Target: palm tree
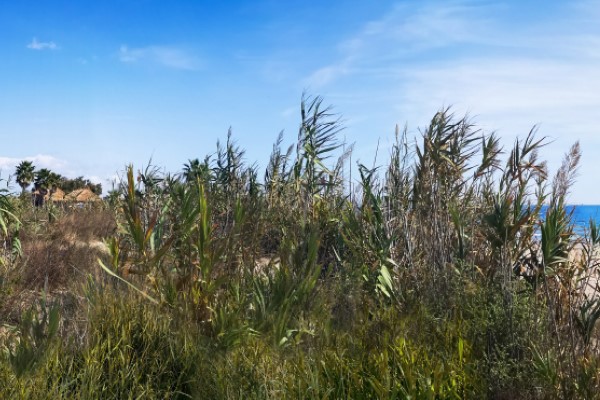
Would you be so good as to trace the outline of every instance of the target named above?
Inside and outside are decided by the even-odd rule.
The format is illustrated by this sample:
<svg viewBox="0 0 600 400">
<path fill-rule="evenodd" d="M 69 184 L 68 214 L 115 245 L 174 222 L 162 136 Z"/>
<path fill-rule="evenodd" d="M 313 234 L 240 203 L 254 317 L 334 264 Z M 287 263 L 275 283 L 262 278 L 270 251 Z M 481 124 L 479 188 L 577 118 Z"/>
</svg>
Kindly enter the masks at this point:
<svg viewBox="0 0 600 400">
<path fill-rule="evenodd" d="M 49 169 L 45 168 L 41 169 L 35 173 L 35 178 L 34 183 L 36 190 L 41 189 L 47 189 L 48 187 L 49 180 L 52 173 Z"/>
<path fill-rule="evenodd" d="M 57 189 L 60 182 L 65 179 L 59 174 L 53 172 L 46 168 L 43 168 L 36 172 L 35 175 L 34 185 L 36 190 L 34 197 L 34 205 L 38 206 L 42 206 L 44 204 L 45 196 L 51 196 Z"/>
<path fill-rule="evenodd" d="M 210 171 L 208 157 L 207 157 L 202 164 L 198 158 L 188 160 L 188 163 L 184 164 L 183 175 L 185 181 L 189 183 L 194 182 L 198 179 L 203 180 L 207 180 Z"/>
<path fill-rule="evenodd" d="M 36 189 L 44 189 L 54 191 L 63 178 L 60 174 L 55 173 L 48 169 L 44 168 L 36 172 L 35 175 L 34 186 L 35 184 Z"/>
<path fill-rule="evenodd" d="M 17 183 L 21 186 L 22 190 L 22 194 L 25 193 L 26 188 L 29 186 L 34 179 L 35 175 L 34 176 L 35 167 L 31 161 L 22 161 L 16 168 L 16 179 Z"/>
</svg>

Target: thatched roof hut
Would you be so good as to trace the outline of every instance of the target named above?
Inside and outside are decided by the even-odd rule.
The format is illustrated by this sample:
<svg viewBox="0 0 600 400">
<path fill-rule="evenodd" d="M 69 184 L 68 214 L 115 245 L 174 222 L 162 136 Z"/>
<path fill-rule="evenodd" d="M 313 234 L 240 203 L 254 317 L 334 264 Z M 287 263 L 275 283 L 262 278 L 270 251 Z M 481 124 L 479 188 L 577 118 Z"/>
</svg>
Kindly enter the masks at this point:
<svg viewBox="0 0 600 400">
<path fill-rule="evenodd" d="M 46 200 L 57 201 L 64 201 L 65 196 L 65 192 L 59 188 L 57 188 L 57 189 L 53 191 L 51 195 L 46 195 L 45 198 Z"/>
<path fill-rule="evenodd" d="M 65 201 L 80 202 L 90 202 L 99 201 L 102 199 L 88 188 L 83 189 L 78 189 L 73 191 L 65 196 L 64 199 Z"/>
</svg>

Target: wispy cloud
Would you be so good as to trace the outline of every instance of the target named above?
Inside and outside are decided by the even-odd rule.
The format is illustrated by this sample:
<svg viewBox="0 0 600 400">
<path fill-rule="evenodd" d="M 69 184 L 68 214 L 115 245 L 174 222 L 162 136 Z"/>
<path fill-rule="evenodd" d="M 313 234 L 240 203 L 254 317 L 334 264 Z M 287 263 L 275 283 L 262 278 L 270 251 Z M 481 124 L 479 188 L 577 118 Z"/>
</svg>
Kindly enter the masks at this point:
<svg viewBox="0 0 600 400">
<path fill-rule="evenodd" d="M 287 118 L 295 117 L 298 111 L 298 107 L 297 106 L 293 106 L 291 107 L 286 108 L 280 113 L 281 117 L 288 119 Z"/>
<path fill-rule="evenodd" d="M 545 150 L 551 168 L 556 168 L 569 145 L 579 139 L 584 150 L 579 187 L 594 188 L 594 161 L 600 157 L 600 137 L 593 116 L 600 107 L 600 83 L 596 77 L 600 66 L 600 14 L 599 1 L 585 1 L 561 6 L 524 24 L 514 18 L 522 18 L 520 4 L 428 1 L 416 3 L 405 2 L 393 8 L 379 19 L 365 24 L 362 29 L 340 42 L 331 60 L 307 74 L 304 83 L 325 92 L 335 93 L 339 103 L 350 105 L 358 87 L 362 97 L 354 106 L 359 112 L 353 113 L 351 119 L 378 113 L 391 106 L 401 123 L 408 120 L 412 127 L 425 125 L 434 112 L 444 106 L 452 105 L 457 114 L 468 112 L 476 116 L 475 123 L 487 130 L 496 129 L 509 144 L 515 135 L 523 135 L 535 124 L 541 124 L 541 135 L 549 136 L 554 143 Z M 582 190 L 575 198 L 581 202 L 597 202 L 600 190 Z M 389 121 L 392 117 L 381 114 L 381 119 Z M 556 21 L 555 13 L 562 17 Z"/>
<path fill-rule="evenodd" d="M 39 154 L 34 156 L 28 156 L 23 158 L 5 157 L 0 156 L 0 170 L 10 175 L 14 173 L 15 167 L 22 161 L 32 161 L 37 169 L 43 168 L 47 168 L 59 173 L 67 173 L 66 169 L 68 166 L 68 162 L 50 155 L 43 154 Z"/>
<path fill-rule="evenodd" d="M 27 44 L 27 48 L 33 50 L 56 50 L 59 48 L 56 43 L 52 41 L 46 42 L 41 42 L 37 40 L 38 39 L 34 37 L 31 42 Z"/>
<path fill-rule="evenodd" d="M 197 57 L 182 49 L 177 47 L 165 46 L 151 46 L 135 48 L 131 48 L 123 44 L 119 50 L 119 60 L 125 63 L 130 63 L 147 62 L 164 66 L 169 68 L 183 70 L 197 70 L 201 64 Z"/>
<path fill-rule="evenodd" d="M 397 109 L 402 110 L 407 115 L 422 115 L 434 111 L 443 105 L 455 104 L 464 111 L 473 111 L 506 127 L 527 121 L 531 124 L 540 122 L 566 128 L 570 125 L 582 127 L 585 121 L 589 121 L 588 130 L 579 131 L 579 137 L 596 136 L 597 132 L 593 128 L 595 124 L 589 117 L 600 105 L 600 84 L 595 78 L 600 62 L 589 64 L 577 64 L 556 60 L 540 60 L 533 58 L 516 58 L 475 58 L 465 62 L 446 63 L 438 66 L 423 66 L 419 69 L 408 69 L 403 72 L 404 78 L 398 88 Z"/>
<path fill-rule="evenodd" d="M 600 60 L 586 59 L 586 63 L 572 60 L 523 58 L 512 57 L 508 58 L 476 58 L 465 61 L 407 70 L 401 84 L 393 88 L 397 95 L 394 106 L 398 113 L 423 127 L 434 111 L 445 105 L 451 105 L 457 114 L 469 113 L 475 116 L 475 123 L 487 131 L 497 130 L 507 146 L 515 137 L 524 135 L 535 125 L 539 125 L 539 135 L 548 137 L 551 144 L 542 152 L 552 170 L 558 168 L 563 154 L 574 141 L 581 141 L 583 156 L 579 176 L 573 191 L 573 202 L 595 204 L 600 196 L 596 183 L 597 169 L 596 161 L 600 156 L 600 132 L 594 117 L 600 107 L 600 83 L 597 79 L 597 72 L 600 67 Z"/>
<path fill-rule="evenodd" d="M 372 75 L 374 68 L 383 73 L 387 67 L 428 51 L 439 49 L 461 43 L 480 44 L 497 40 L 490 32 L 489 25 L 493 22 L 484 16 L 486 11 L 483 7 L 467 6 L 456 2 L 448 4 L 432 3 L 424 2 L 415 7 L 413 3 L 397 5 L 379 19 L 368 22 L 354 35 L 339 43 L 337 50 L 337 57 L 330 63 L 319 68 L 308 75 L 303 83 L 313 88 L 320 88 L 333 83 L 339 79 L 366 72 Z"/>
<path fill-rule="evenodd" d="M 305 84 L 312 88 L 319 88 L 324 86 L 343 76 L 348 74 L 349 70 L 348 63 L 346 60 L 338 64 L 334 64 L 330 65 L 320 68 L 312 73 L 309 77 L 305 79 Z"/>
<path fill-rule="evenodd" d="M 86 177 L 93 183 L 96 184 L 105 184 L 108 180 L 108 179 L 100 177 L 101 176 L 95 175 L 90 175 Z"/>
<path fill-rule="evenodd" d="M 46 154 L 38 154 L 33 156 L 29 156 L 21 158 L 0 156 L 0 185 L 4 184 L 6 180 L 10 177 L 9 186 L 14 187 L 15 182 L 14 177 L 16 166 L 23 161 L 31 161 L 38 170 L 44 168 L 49 169 L 64 176 L 72 178 L 79 176 L 84 176 L 95 184 L 99 183 L 103 185 L 106 192 L 110 187 L 110 183 L 115 180 L 113 174 L 104 176 L 100 173 L 103 168 L 98 168 L 95 163 L 93 167 L 87 166 L 82 166 L 82 163 L 76 161 L 75 163 Z"/>
</svg>

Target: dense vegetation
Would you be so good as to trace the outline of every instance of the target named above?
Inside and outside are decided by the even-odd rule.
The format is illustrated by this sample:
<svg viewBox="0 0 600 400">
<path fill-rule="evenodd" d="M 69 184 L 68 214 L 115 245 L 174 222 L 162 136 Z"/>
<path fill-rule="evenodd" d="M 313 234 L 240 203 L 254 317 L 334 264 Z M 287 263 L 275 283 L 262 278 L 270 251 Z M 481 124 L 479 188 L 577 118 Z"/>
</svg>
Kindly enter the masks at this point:
<svg viewBox="0 0 600 400">
<path fill-rule="evenodd" d="M 600 313 L 595 277 L 595 252 L 600 234 L 592 222 L 586 238 L 575 237 L 565 202 L 579 161 L 579 146 L 574 144 L 558 172 L 551 178 L 537 152 L 545 143 L 532 132 L 504 152 L 496 135 L 484 133 L 445 110 L 437 113 L 414 144 L 399 130 L 385 166 L 372 169 L 360 164 L 357 188 L 349 185 L 348 147 L 338 141 L 339 121 L 317 98 L 302 100 L 301 124 L 296 145 L 284 150 L 279 135 L 263 179 L 229 135 L 213 156 L 189 161 L 179 175 L 164 174 L 150 165 L 136 175 L 132 166 L 127 167 L 121 188 L 103 205 L 85 208 L 32 207 L 29 201 L 3 194 L 0 198 L 0 224 L 3 243 L 0 276 L 1 398 L 400 398 L 595 398 L 600 385 L 596 324 Z M 540 267 L 523 279 L 516 278 L 512 264 L 526 253 L 539 253 Z M 543 219 L 539 217 L 542 204 L 549 204 Z M 536 232 L 542 235 L 536 251 Z"/>
<path fill-rule="evenodd" d="M 95 184 L 82 176 L 72 179 L 65 177 L 46 168 L 37 170 L 32 161 L 23 160 L 16 168 L 15 173 L 15 180 L 22 190 L 23 195 L 30 184 L 34 183 L 34 190 L 52 190 L 60 189 L 68 193 L 78 189 L 88 188 L 94 193 L 99 195 L 103 192 L 101 183 Z"/>
</svg>

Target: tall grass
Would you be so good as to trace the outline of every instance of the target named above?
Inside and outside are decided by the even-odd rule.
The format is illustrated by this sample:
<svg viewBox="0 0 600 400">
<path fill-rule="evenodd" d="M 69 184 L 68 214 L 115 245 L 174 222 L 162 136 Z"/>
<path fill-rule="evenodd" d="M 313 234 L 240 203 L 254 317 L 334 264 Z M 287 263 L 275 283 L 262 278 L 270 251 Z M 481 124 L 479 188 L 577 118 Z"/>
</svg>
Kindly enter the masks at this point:
<svg viewBox="0 0 600 400">
<path fill-rule="evenodd" d="M 31 210 L 26 203 L 6 197 L 1 217 L 10 222 L 1 234 L 7 243 L 22 239 L 23 254 L 3 252 L 2 303 L 4 329 L 0 394 L 5 398 L 526 398 L 593 398 L 598 389 L 600 375 L 596 326 L 600 315 L 596 282 L 598 228 L 592 223 L 587 238 L 575 238 L 566 205 L 580 156 L 578 144 L 572 148 L 552 181 L 538 153 L 546 142 L 533 130 L 505 153 L 498 136 L 480 131 L 466 118 L 456 118 L 449 109 L 439 111 L 415 141 L 398 128 L 387 163 L 370 168 L 359 163 L 357 193 L 345 181 L 351 147 L 339 141 L 340 119 L 318 96 L 302 99 L 298 141 L 282 151 L 283 135 L 278 136 L 262 182 L 256 165 L 247 163 L 231 132 L 204 161 L 188 160 L 180 174 L 170 175 L 150 165 L 137 172 L 129 165 L 108 209 L 88 211 L 104 229 L 71 229 L 87 243 L 104 238 L 107 247 L 99 253 L 76 245 L 71 251 L 57 242 L 77 218 L 74 210 Z M 513 262 L 539 248 L 540 265 L 526 281 L 513 274 Z M 32 306 L 34 298 L 44 298 L 43 307 L 17 307 L 20 301 Z M 33 286 L 43 290 L 27 297 L 16 295 Z M 64 292 L 74 294 L 73 307 L 67 307 Z M 49 257 L 35 256 L 36 247 L 43 246 Z M 538 216 L 543 203 L 550 204 L 543 219 Z M 571 257 L 576 243 L 583 256 Z M 535 229 L 541 232 L 541 243 L 536 244 Z M 11 306 L 24 313 L 8 312 Z"/>
</svg>

